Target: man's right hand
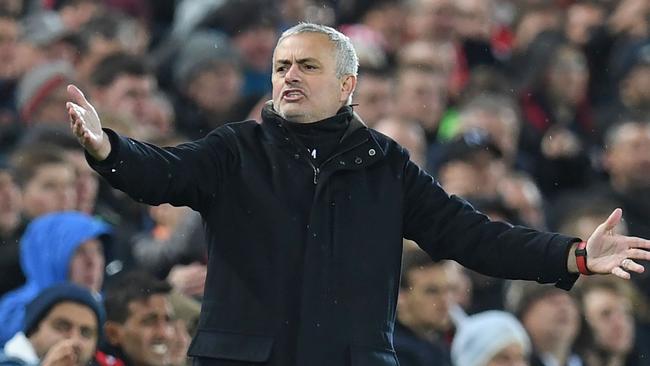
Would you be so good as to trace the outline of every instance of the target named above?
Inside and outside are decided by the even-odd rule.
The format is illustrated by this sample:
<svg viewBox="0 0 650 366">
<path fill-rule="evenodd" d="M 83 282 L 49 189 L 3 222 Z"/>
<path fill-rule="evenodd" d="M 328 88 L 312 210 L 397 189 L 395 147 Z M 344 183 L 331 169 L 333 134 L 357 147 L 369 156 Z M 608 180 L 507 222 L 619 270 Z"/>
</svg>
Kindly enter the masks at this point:
<svg viewBox="0 0 650 366">
<path fill-rule="evenodd" d="M 72 102 L 65 103 L 70 119 L 71 127 L 72 131 L 80 143 L 91 156 L 99 161 L 105 160 L 110 153 L 111 149 L 109 138 L 102 129 L 99 117 L 93 106 L 87 100 L 82 92 L 75 85 L 69 85 L 67 90 Z"/>
</svg>

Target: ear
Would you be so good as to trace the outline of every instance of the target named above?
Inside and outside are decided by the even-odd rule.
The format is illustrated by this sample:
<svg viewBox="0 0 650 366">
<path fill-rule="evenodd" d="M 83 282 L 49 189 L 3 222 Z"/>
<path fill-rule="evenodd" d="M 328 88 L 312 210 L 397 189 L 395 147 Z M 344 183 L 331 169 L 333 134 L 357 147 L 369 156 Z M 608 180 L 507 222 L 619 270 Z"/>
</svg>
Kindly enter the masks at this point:
<svg viewBox="0 0 650 366">
<path fill-rule="evenodd" d="M 108 343 L 114 346 L 120 345 L 122 337 L 122 325 L 116 322 L 112 321 L 106 321 L 104 325 L 104 336 Z"/>
<path fill-rule="evenodd" d="M 346 102 L 350 96 L 354 91 L 356 87 L 357 79 L 357 77 L 353 75 L 346 75 L 345 77 L 344 75 L 341 85 L 341 96 L 340 101 L 342 102 Z"/>
</svg>

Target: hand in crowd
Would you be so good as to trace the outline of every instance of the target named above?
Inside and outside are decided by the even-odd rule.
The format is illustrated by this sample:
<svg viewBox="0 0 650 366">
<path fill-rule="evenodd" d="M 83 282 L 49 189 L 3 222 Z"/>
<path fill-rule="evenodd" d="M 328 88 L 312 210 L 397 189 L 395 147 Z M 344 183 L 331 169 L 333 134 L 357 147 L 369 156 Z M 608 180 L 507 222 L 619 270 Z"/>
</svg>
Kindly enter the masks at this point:
<svg viewBox="0 0 650 366">
<path fill-rule="evenodd" d="M 604 274 L 613 274 L 621 278 L 626 279 L 630 279 L 630 272 L 643 273 L 644 267 L 633 260 L 650 260 L 650 241 L 643 239 L 634 237 L 630 237 L 614 233 L 614 228 L 620 223 L 622 216 L 622 209 L 615 209 L 605 222 L 598 226 L 587 242 L 587 265 L 589 270 L 595 273 Z"/>
<path fill-rule="evenodd" d="M 202 296 L 204 291 L 207 269 L 205 265 L 197 263 L 193 263 L 188 265 L 175 265 L 170 272 L 167 278 L 168 282 L 176 289 L 183 294 L 191 297 L 198 296 Z"/>
<path fill-rule="evenodd" d="M 43 366 L 70 366 L 77 365 L 81 356 L 81 350 L 77 340 L 71 339 L 65 339 L 52 346 L 45 356 L 41 364 Z"/>
<path fill-rule="evenodd" d="M 565 128 L 551 128 L 545 135 L 541 143 L 542 154 L 549 159 L 568 158 L 576 156 L 582 149 L 580 140 L 576 135 L 576 134 Z"/>
<path fill-rule="evenodd" d="M 67 90 L 72 102 L 65 103 L 68 111 L 72 131 L 86 151 L 97 160 L 103 160 L 110 154 L 110 143 L 108 138 L 102 129 L 99 117 L 94 107 L 88 101 L 82 92 L 75 85 L 69 85 Z"/>
</svg>

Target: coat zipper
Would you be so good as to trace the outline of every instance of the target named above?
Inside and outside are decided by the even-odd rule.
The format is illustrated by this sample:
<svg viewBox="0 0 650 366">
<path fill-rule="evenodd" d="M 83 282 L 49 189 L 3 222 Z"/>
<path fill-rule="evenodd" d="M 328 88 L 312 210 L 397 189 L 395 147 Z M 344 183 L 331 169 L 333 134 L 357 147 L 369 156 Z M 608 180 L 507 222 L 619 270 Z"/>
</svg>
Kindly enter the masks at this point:
<svg viewBox="0 0 650 366">
<path fill-rule="evenodd" d="M 321 167 L 325 165 L 335 158 L 349 151 L 354 149 L 359 146 L 363 145 L 368 140 L 366 139 L 342 151 L 338 152 L 331 156 L 327 159 L 320 165 Z M 320 172 L 320 167 L 315 166 L 311 159 L 307 158 L 308 163 L 312 167 L 313 171 L 313 181 L 314 185 L 317 185 Z"/>
</svg>

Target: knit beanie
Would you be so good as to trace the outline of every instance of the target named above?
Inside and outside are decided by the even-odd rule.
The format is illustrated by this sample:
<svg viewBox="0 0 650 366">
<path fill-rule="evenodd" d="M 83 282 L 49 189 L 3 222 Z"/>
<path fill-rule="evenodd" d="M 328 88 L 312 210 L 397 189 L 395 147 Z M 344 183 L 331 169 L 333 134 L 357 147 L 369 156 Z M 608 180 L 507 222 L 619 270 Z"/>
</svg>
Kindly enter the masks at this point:
<svg viewBox="0 0 650 366">
<path fill-rule="evenodd" d="M 52 308 L 56 305 L 63 302 L 72 302 L 84 305 L 91 309 L 95 315 L 97 320 L 97 328 L 99 332 L 102 329 L 105 317 L 105 312 L 103 306 L 88 289 L 76 285 L 71 283 L 60 283 L 44 290 L 31 302 L 26 306 L 23 331 L 27 337 L 36 330 L 39 324 L 47 315 Z"/>
<path fill-rule="evenodd" d="M 473 315 L 464 320 L 454 338 L 451 350 L 451 358 L 455 366 L 485 366 L 499 352 L 512 343 L 519 344 L 527 355 L 531 348 L 530 341 L 524 328 L 514 316 L 507 312 L 491 310 Z"/>
<path fill-rule="evenodd" d="M 50 94 L 54 90 L 61 85 L 73 81 L 75 73 L 72 67 L 68 62 L 62 61 L 56 61 L 43 64 L 38 66 L 31 70 L 21 78 L 16 90 L 16 105 L 21 117 L 22 121 L 29 121 L 33 113 Z"/>
</svg>

